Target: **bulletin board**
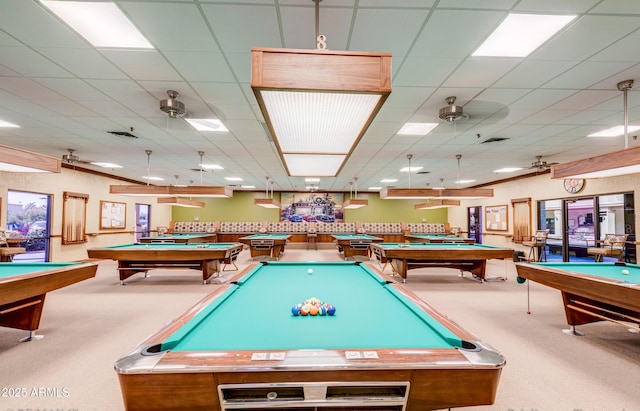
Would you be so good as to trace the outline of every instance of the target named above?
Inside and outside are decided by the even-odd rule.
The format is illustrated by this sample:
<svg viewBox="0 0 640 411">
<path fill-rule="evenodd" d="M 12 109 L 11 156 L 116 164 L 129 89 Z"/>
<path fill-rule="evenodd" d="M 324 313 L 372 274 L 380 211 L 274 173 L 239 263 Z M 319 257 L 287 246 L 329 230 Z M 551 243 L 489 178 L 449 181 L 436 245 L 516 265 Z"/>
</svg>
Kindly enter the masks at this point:
<svg viewBox="0 0 640 411">
<path fill-rule="evenodd" d="M 126 216 L 126 203 L 104 201 L 100 201 L 100 229 L 120 229 L 125 228 Z"/>
<path fill-rule="evenodd" d="M 485 229 L 489 231 L 508 231 L 508 205 L 498 205 L 494 206 L 485 206 Z"/>
</svg>

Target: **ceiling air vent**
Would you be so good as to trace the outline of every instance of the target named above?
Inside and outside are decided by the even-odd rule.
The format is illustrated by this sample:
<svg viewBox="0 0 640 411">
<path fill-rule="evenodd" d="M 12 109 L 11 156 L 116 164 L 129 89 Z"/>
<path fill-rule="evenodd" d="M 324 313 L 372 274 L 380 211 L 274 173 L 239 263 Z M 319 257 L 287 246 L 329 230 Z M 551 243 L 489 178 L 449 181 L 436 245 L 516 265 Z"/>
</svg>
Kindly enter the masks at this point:
<svg viewBox="0 0 640 411">
<path fill-rule="evenodd" d="M 483 141 L 481 144 L 490 143 L 494 143 L 504 141 L 509 139 L 510 138 L 494 137 Z"/>
<path fill-rule="evenodd" d="M 133 138 L 137 139 L 138 137 L 134 135 L 129 132 L 123 131 L 108 131 L 108 133 L 114 135 L 122 137 Z"/>
</svg>

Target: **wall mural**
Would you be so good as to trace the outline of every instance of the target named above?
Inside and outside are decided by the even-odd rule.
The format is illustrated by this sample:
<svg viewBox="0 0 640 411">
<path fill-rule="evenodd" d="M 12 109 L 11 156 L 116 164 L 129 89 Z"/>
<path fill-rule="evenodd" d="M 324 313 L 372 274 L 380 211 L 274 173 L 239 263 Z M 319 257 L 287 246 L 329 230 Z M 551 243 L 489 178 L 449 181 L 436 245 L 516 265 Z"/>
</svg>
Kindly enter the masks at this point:
<svg viewBox="0 0 640 411">
<path fill-rule="evenodd" d="M 281 195 L 281 208 L 280 217 L 281 221 L 285 221 L 300 222 L 304 221 L 311 222 L 343 222 L 343 213 L 342 206 L 344 199 L 344 193 L 321 193 L 317 192 L 309 193 L 289 193 L 283 192 Z"/>
</svg>

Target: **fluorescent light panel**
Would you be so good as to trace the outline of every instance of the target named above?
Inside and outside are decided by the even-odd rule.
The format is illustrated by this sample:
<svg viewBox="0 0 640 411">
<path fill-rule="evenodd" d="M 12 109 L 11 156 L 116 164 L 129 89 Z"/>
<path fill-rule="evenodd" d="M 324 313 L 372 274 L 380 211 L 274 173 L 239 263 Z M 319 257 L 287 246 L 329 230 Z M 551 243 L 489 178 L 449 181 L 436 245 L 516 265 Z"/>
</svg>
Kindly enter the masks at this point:
<svg viewBox="0 0 640 411">
<path fill-rule="evenodd" d="M 460 206 L 460 200 L 444 199 L 434 199 L 436 200 L 431 200 L 427 202 L 414 205 L 414 209 L 420 209 L 420 210 L 424 209 L 445 208 L 457 206 Z"/>
<path fill-rule="evenodd" d="M 400 168 L 400 172 L 416 172 L 423 169 L 423 167 L 421 166 L 413 166 L 411 167 L 405 167 L 401 169 Z"/>
<path fill-rule="evenodd" d="M 506 173 L 518 171 L 522 170 L 524 168 L 518 167 L 504 167 L 504 168 L 493 170 L 494 173 Z"/>
<path fill-rule="evenodd" d="M 343 202 L 342 208 L 345 209 L 355 209 L 364 207 L 368 205 L 368 200 L 366 199 L 350 199 Z"/>
<path fill-rule="evenodd" d="M 255 198 L 254 201 L 254 205 L 256 205 L 265 208 L 270 208 L 274 209 L 276 208 L 280 209 L 280 203 L 274 199 L 270 198 Z"/>
<path fill-rule="evenodd" d="M 477 50 L 473 54 L 473 56 L 512 57 L 526 57 L 576 17 L 575 15 L 548 15 L 526 14 L 509 14 L 501 24 Z"/>
<path fill-rule="evenodd" d="M 346 155 L 333 155 L 311 154 L 284 154 L 283 157 L 287 165 L 288 171 L 290 176 L 295 176 L 302 177 L 308 175 L 314 175 L 324 177 L 336 176 L 346 158 Z"/>
<path fill-rule="evenodd" d="M 402 127 L 397 133 L 399 135 L 426 135 L 432 130 L 440 124 L 436 123 L 405 123 Z"/>
<path fill-rule="evenodd" d="M 21 127 L 17 125 L 12 123 L 1 120 L 0 121 L 0 127 L 5 128 L 19 128 Z"/>
<path fill-rule="evenodd" d="M 114 3 L 110 2 L 53 1 L 41 0 L 42 4 L 54 13 L 72 28 L 96 47 L 133 48 L 153 49 L 153 47 Z"/>
<path fill-rule="evenodd" d="M 160 204 L 176 206 L 191 208 L 204 208 L 206 203 L 189 199 L 177 197 L 162 197 L 157 199 L 157 203 Z"/>
<path fill-rule="evenodd" d="M 587 135 L 587 137 L 616 137 L 624 135 L 624 126 L 617 126 Z M 627 126 L 627 133 L 634 132 L 640 130 L 640 126 Z"/>
<path fill-rule="evenodd" d="M 263 48 L 252 48 L 252 74 L 251 85 L 275 145 L 290 176 L 336 176 L 377 113 L 391 91 L 391 53 L 351 52 L 327 50 L 298 50 Z M 317 173 L 318 167 L 314 161 L 304 163 L 305 155 L 324 156 L 323 162 L 327 165 Z"/>
<path fill-rule="evenodd" d="M 185 120 L 198 131 L 207 131 L 224 132 L 229 131 L 219 119 L 196 119 L 190 118 Z"/>
<path fill-rule="evenodd" d="M 100 162 L 93 162 L 90 164 L 105 168 L 123 168 L 123 166 L 116 164 L 112 163 Z"/>
</svg>

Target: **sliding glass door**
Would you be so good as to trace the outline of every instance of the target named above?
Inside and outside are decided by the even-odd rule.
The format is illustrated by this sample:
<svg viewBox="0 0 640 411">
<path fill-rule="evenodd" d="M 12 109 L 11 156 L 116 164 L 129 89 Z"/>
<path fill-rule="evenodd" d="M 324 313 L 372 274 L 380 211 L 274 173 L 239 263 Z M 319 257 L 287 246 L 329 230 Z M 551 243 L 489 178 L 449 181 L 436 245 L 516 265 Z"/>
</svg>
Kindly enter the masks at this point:
<svg viewBox="0 0 640 411">
<path fill-rule="evenodd" d="M 606 234 L 628 234 L 628 238 L 625 253 L 625 259 L 630 262 L 636 262 L 635 242 L 635 217 L 633 193 L 619 193 L 599 196 L 548 200 L 538 202 L 538 229 L 550 229 L 547 242 L 548 260 L 565 261 L 587 261 L 591 262 L 595 259 L 587 253 L 587 247 L 594 247 L 596 240 L 602 240 Z"/>
</svg>

